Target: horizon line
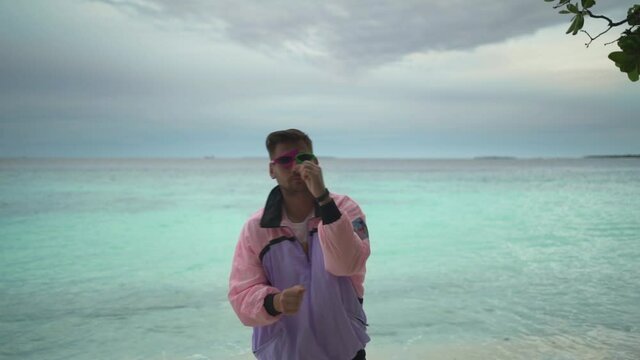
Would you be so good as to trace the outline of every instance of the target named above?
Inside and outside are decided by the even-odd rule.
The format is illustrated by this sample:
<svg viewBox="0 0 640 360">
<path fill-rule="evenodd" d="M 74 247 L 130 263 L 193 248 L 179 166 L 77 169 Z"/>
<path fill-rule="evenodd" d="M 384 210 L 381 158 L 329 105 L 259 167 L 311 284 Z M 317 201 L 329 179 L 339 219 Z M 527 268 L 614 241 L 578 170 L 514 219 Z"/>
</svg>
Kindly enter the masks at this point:
<svg viewBox="0 0 640 360">
<path fill-rule="evenodd" d="M 498 155 L 461 157 L 395 157 L 397 156 L 387 157 L 333 156 L 329 155 L 325 156 L 317 156 L 321 159 L 332 160 L 497 160 L 525 160 L 548 159 L 597 159 L 620 158 L 640 158 L 640 153 L 638 154 L 605 154 L 566 156 L 555 155 L 549 156 L 508 156 Z M 268 159 L 268 156 L 216 156 L 207 155 L 203 156 L 0 156 L 0 160 L 173 160 L 251 160 Z"/>
</svg>

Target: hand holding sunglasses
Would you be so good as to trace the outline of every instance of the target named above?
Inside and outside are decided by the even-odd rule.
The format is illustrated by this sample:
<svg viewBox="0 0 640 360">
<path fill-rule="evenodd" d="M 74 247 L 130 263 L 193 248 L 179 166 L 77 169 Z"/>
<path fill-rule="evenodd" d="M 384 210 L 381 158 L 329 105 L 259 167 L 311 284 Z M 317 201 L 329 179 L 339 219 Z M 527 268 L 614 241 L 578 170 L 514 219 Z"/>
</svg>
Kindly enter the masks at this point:
<svg viewBox="0 0 640 360">
<path fill-rule="evenodd" d="M 311 193 L 316 199 L 320 198 L 327 199 L 325 195 L 326 189 L 322 174 L 322 170 L 320 166 L 313 161 L 317 159 L 313 153 L 299 152 L 296 148 L 272 160 L 271 159 L 271 164 L 276 164 L 290 169 L 295 164 L 300 166 L 297 170 Z"/>
</svg>

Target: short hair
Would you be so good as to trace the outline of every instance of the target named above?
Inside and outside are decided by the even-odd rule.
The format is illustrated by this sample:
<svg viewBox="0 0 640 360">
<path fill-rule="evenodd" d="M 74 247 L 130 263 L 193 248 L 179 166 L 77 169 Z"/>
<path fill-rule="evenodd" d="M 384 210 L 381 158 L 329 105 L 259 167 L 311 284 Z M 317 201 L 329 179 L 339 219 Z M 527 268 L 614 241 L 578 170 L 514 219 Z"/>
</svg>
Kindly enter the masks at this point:
<svg viewBox="0 0 640 360">
<path fill-rule="evenodd" d="M 269 153 L 269 157 L 273 157 L 276 146 L 281 143 L 295 143 L 301 141 L 305 143 L 311 152 L 313 151 L 312 144 L 311 140 L 307 134 L 297 129 L 290 129 L 284 130 L 275 131 L 269 134 L 266 139 L 266 147 Z"/>
</svg>

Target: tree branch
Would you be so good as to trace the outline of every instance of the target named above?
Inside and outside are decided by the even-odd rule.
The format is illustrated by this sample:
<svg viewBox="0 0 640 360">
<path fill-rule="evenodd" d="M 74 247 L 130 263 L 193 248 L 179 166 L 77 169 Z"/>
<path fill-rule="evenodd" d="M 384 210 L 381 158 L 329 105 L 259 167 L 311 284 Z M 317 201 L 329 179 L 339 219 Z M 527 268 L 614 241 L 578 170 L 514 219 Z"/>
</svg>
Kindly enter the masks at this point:
<svg viewBox="0 0 640 360">
<path fill-rule="evenodd" d="M 604 44 L 604 46 L 605 46 L 615 43 L 619 40 L 620 40 L 620 37 L 610 42 Z"/>
<path fill-rule="evenodd" d="M 568 3 L 570 2 L 570 0 L 564 1 L 562 0 L 557 4 L 552 7 L 555 9 L 562 7 Z"/>
<path fill-rule="evenodd" d="M 608 23 L 609 28 L 619 26 L 627 22 L 629 20 L 625 19 L 618 22 L 614 22 L 609 18 L 605 16 L 601 15 L 595 15 L 589 10 L 585 10 L 588 15 L 592 18 L 598 18 L 607 20 L 609 24 Z"/>
<path fill-rule="evenodd" d="M 584 11 L 592 18 L 603 19 L 608 22 L 608 27 L 602 32 L 593 38 L 588 32 L 584 30 L 579 30 L 585 33 L 590 39 L 590 41 L 584 45 L 588 48 L 592 42 L 604 34 L 608 32 L 613 28 L 624 24 L 628 22 L 628 19 L 620 20 L 622 21 L 616 22 L 612 21 L 609 17 L 601 15 L 597 15 L 593 14 L 590 10 L 586 9 Z"/>
<path fill-rule="evenodd" d="M 587 43 L 585 43 L 585 46 L 588 48 L 592 42 L 598 38 L 612 29 L 612 27 L 608 27 L 608 28 L 593 38 L 588 32 L 584 30 L 580 30 L 580 32 L 584 32 L 590 39 L 591 40 Z"/>
</svg>

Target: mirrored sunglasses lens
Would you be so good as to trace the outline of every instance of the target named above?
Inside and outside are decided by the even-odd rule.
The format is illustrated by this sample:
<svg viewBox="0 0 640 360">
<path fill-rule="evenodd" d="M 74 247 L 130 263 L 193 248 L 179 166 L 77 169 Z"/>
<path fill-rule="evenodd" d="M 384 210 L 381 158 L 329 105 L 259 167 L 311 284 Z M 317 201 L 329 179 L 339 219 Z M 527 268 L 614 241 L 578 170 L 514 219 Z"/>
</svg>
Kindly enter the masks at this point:
<svg viewBox="0 0 640 360">
<path fill-rule="evenodd" d="M 296 157 L 297 163 L 301 163 L 305 161 L 311 161 L 316 158 L 315 157 L 313 154 L 303 153 L 304 154 L 300 154 Z"/>
</svg>

